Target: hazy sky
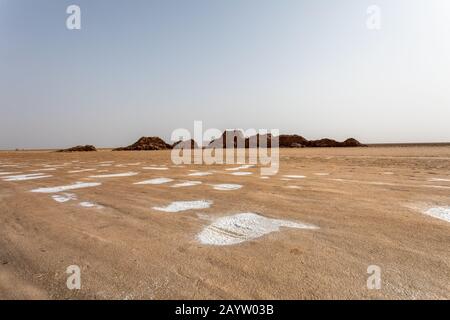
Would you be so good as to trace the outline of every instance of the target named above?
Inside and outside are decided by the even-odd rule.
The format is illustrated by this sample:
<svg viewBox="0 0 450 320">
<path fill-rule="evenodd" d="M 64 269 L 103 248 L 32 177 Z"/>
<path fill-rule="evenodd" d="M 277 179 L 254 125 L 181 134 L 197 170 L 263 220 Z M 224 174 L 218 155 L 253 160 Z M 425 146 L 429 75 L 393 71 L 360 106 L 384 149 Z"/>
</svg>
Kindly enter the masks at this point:
<svg viewBox="0 0 450 320">
<path fill-rule="evenodd" d="M 341 140 L 351 136 L 365 142 L 407 142 L 450 141 L 450 0 L 444 0 L 185 0 L 77 0 L 0 0 L 0 149 L 66 147 L 81 144 L 93 144 L 100 147 L 128 145 L 141 136 L 160 136 L 168 140 L 173 129 L 182 127 L 193 130 L 193 120 L 203 120 L 205 128 L 275 128 L 284 133 L 298 133 L 309 139 L 329 137 Z M 66 9 L 71 3 L 81 6 L 81 30 L 68 30 Z M 381 30 L 369 30 L 366 25 L 368 6 L 374 4 L 381 9 Z"/>
</svg>

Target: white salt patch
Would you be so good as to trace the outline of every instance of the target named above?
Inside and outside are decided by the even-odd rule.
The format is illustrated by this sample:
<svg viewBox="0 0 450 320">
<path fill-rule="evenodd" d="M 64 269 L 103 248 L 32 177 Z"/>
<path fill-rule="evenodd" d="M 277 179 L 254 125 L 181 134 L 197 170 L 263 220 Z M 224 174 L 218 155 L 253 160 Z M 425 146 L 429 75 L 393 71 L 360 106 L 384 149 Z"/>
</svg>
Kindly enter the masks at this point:
<svg viewBox="0 0 450 320">
<path fill-rule="evenodd" d="M 139 182 L 133 184 L 140 185 L 144 185 L 148 184 L 153 185 L 162 184 L 174 181 L 173 179 L 167 178 L 154 178 L 156 179 L 152 179 Z"/>
<path fill-rule="evenodd" d="M 14 175 L 3 177 L 4 178 L 8 178 L 23 177 L 28 177 L 37 176 L 44 175 L 44 173 L 34 173 L 32 174 L 28 174 Z"/>
<path fill-rule="evenodd" d="M 40 188 L 32 190 L 31 191 L 31 192 L 42 193 L 56 193 L 65 191 L 78 189 L 82 188 L 95 187 L 101 185 L 101 183 L 97 183 L 91 182 L 93 183 L 87 183 L 77 182 L 76 184 L 63 186 L 44 188 Z"/>
<path fill-rule="evenodd" d="M 293 179 L 289 178 L 282 178 L 279 180 L 286 181 L 290 181 Z"/>
<path fill-rule="evenodd" d="M 261 179 L 271 179 L 267 176 L 263 176 L 261 177 L 259 178 Z"/>
<path fill-rule="evenodd" d="M 166 167 L 144 167 L 141 169 L 148 170 L 168 170 L 168 168 Z"/>
<path fill-rule="evenodd" d="M 95 175 L 89 177 L 91 178 L 106 178 L 123 177 L 134 176 L 138 174 L 139 173 L 133 172 L 127 172 L 123 173 L 112 174 L 100 175 Z"/>
<path fill-rule="evenodd" d="M 429 180 L 429 181 L 436 182 L 450 182 L 450 179 L 438 178 L 432 178 L 430 179 Z"/>
<path fill-rule="evenodd" d="M 445 221 L 450 222 L 450 206 L 446 206 L 448 207 L 436 207 L 430 208 L 424 212 L 424 213 L 428 215 Z"/>
<path fill-rule="evenodd" d="M 213 221 L 215 220 L 208 215 L 200 213 L 198 213 L 196 214 L 198 218 L 205 220 L 212 221 Z"/>
<path fill-rule="evenodd" d="M 101 209 L 104 207 L 102 206 L 94 203 L 88 202 L 82 202 L 81 201 L 80 206 L 87 208 L 94 208 Z"/>
<path fill-rule="evenodd" d="M 330 174 L 328 173 L 315 173 L 316 176 L 327 176 Z"/>
<path fill-rule="evenodd" d="M 0 175 L 8 175 L 19 174 L 22 172 L 0 172 Z"/>
<path fill-rule="evenodd" d="M 43 178 L 52 177 L 52 175 L 45 175 L 42 173 L 37 173 L 35 174 L 28 174 L 20 175 L 6 176 L 2 178 L 5 181 L 22 181 L 39 179 Z"/>
<path fill-rule="evenodd" d="M 52 177 L 52 175 L 45 175 L 41 176 L 25 177 L 16 178 L 2 179 L 5 181 L 22 181 L 33 180 L 45 178 Z"/>
<path fill-rule="evenodd" d="M 52 195 L 52 199 L 56 201 L 57 202 L 62 203 L 67 202 L 71 200 L 76 200 L 77 198 L 75 194 L 65 193 L 64 194 L 56 195 Z"/>
<path fill-rule="evenodd" d="M 39 169 L 29 170 L 32 172 L 47 171 L 54 171 L 58 169 L 56 168 L 42 168 L 44 169 Z"/>
<path fill-rule="evenodd" d="M 240 172 L 236 172 L 230 173 L 233 175 L 239 176 L 252 175 L 252 172 L 244 172 L 238 171 Z"/>
<path fill-rule="evenodd" d="M 188 174 L 190 176 L 205 176 L 213 174 L 210 172 L 196 172 Z"/>
<path fill-rule="evenodd" d="M 200 181 L 187 181 L 185 182 L 184 182 L 172 185 L 171 187 L 177 188 L 182 187 L 187 187 L 194 186 L 202 184 L 202 182 Z"/>
<path fill-rule="evenodd" d="M 286 227 L 302 229 L 317 229 L 317 227 L 311 225 L 283 220 L 273 219 L 267 218 L 254 213 L 240 213 L 235 215 L 219 218 L 210 225 L 204 228 L 197 236 L 198 241 L 203 244 L 224 246 L 225 245 L 235 245 L 250 240 L 258 238 L 270 233 L 279 231 L 281 227 Z"/>
<path fill-rule="evenodd" d="M 243 169 L 247 169 L 255 167 L 255 165 L 241 165 L 243 166 L 232 168 L 228 168 L 225 170 L 230 171 L 237 171 Z"/>
<path fill-rule="evenodd" d="M 136 166 L 141 165 L 141 162 L 136 162 L 138 163 L 128 163 L 125 165 L 132 166 Z"/>
<path fill-rule="evenodd" d="M 102 167 L 109 167 L 113 165 L 108 163 L 107 163 L 105 164 L 100 164 L 97 166 Z"/>
<path fill-rule="evenodd" d="M 216 190 L 224 191 L 237 190 L 242 188 L 242 185 L 236 184 L 215 184 L 217 185 L 213 185 L 213 189 Z"/>
<path fill-rule="evenodd" d="M 210 205 L 214 202 L 207 200 L 201 200 L 197 201 L 179 201 L 173 202 L 169 205 L 165 207 L 154 207 L 152 208 L 159 211 L 170 212 L 172 213 L 177 212 L 190 210 L 201 209 L 205 209 L 210 207 Z"/>
<path fill-rule="evenodd" d="M 68 171 L 68 173 L 79 173 L 93 171 L 97 170 L 98 169 L 79 169 L 81 170 L 76 170 Z"/>
<path fill-rule="evenodd" d="M 283 177 L 293 179 L 301 179 L 306 178 L 306 176 L 300 175 L 283 175 Z"/>
<path fill-rule="evenodd" d="M 368 181 L 367 184 L 374 185 L 382 185 L 393 186 L 397 186 L 397 184 L 389 183 L 385 182 L 373 181 Z"/>
<path fill-rule="evenodd" d="M 285 188 L 292 189 L 301 189 L 303 188 L 299 186 L 289 185 L 290 186 L 285 186 Z"/>
<path fill-rule="evenodd" d="M 423 185 L 423 187 L 435 188 L 440 189 L 450 189 L 450 187 L 448 186 L 431 185 Z"/>
</svg>

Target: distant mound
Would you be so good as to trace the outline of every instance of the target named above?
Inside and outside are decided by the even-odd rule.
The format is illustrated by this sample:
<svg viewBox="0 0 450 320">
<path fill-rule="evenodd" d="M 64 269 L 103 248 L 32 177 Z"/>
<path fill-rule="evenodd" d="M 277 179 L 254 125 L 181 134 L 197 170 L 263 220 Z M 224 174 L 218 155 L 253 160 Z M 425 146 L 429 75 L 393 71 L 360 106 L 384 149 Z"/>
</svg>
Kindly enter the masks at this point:
<svg viewBox="0 0 450 320">
<path fill-rule="evenodd" d="M 327 138 L 323 138 L 325 139 L 315 140 L 313 140 L 309 141 L 308 146 L 311 147 L 340 147 L 341 145 L 340 143 L 335 140 Z"/>
<path fill-rule="evenodd" d="M 83 146 L 79 145 L 81 146 L 76 146 L 71 148 L 58 150 L 57 152 L 84 152 L 97 151 L 95 147 L 92 145 L 87 145 Z"/>
<path fill-rule="evenodd" d="M 165 141 L 158 137 L 141 137 L 138 141 L 131 145 L 130 146 L 113 149 L 113 151 L 134 151 L 155 150 L 163 150 L 172 149 L 172 146 L 166 143 Z"/>
<path fill-rule="evenodd" d="M 193 139 L 189 139 L 191 140 L 181 141 L 182 140 L 175 142 L 172 146 L 172 148 L 183 149 L 195 149 L 199 148 L 198 144 Z"/>
<path fill-rule="evenodd" d="M 342 143 L 344 147 L 367 147 L 367 145 L 363 144 L 362 144 L 357 140 L 353 138 L 349 138 Z"/>
<path fill-rule="evenodd" d="M 264 135 L 257 134 L 257 135 L 247 138 L 246 139 L 245 144 L 246 148 L 256 148 L 264 146 L 265 147 L 270 148 L 272 144 L 272 135 L 270 134 L 262 134 Z"/>
<path fill-rule="evenodd" d="M 326 138 L 326 139 L 315 140 L 309 141 L 308 147 L 364 147 L 367 146 L 360 143 L 360 142 L 353 138 L 348 139 L 343 142 L 338 142 L 334 140 Z"/>
<path fill-rule="evenodd" d="M 272 142 L 272 135 L 270 134 L 258 135 L 246 138 L 241 130 L 225 130 L 222 135 L 221 138 L 211 141 L 208 147 L 223 148 L 240 148 L 238 147 L 252 148 L 259 147 L 261 144 L 271 148 Z M 284 148 L 323 147 L 362 147 L 366 146 L 353 138 L 349 138 L 343 142 L 339 142 L 335 140 L 326 138 L 318 140 L 308 140 L 301 136 L 297 135 L 279 135 L 279 147 Z"/>
<path fill-rule="evenodd" d="M 246 144 L 246 140 L 242 131 L 240 130 L 225 130 L 220 138 L 213 140 L 209 143 L 208 148 L 227 148 L 227 144 L 229 148 L 245 148 Z"/>
<path fill-rule="evenodd" d="M 222 134 L 220 138 L 211 141 L 206 148 L 256 148 L 262 146 L 271 147 L 274 137 L 270 134 L 257 135 L 249 137 L 245 137 L 243 130 L 225 130 Z M 358 147 L 367 146 L 362 144 L 354 138 L 349 138 L 343 142 L 339 142 L 332 139 L 308 140 L 301 136 L 297 135 L 280 135 L 278 138 L 280 148 L 326 147 Z M 191 139 L 184 141 L 177 141 L 172 145 L 168 144 L 159 137 L 141 137 L 139 140 L 130 146 L 113 149 L 113 151 L 133 151 L 156 150 L 167 150 L 175 148 L 180 149 L 197 149 L 199 147 L 195 140 Z M 79 146 L 74 148 L 63 150 L 67 152 L 74 151 L 95 151 L 95 147 L 91 146 Z"/>
<path fill-rule="evenodd" d="M 308 143 L 310 142 L 303 137 L 298 135 L 280 135 L 279 138 L 279 147 L 284 148 L 300 148 L 309 146 Z"/>
<path fill-rule="evenodd" d="M 271 147 L 271 143 L 272 135 L 268 134 L 261 135 L 259 134 L 246 138 L 241 130 L 225 130 L 221 136 L 221 138 L 213 140 L 209 143 L 208 148 L 252 148 L 259 147 L 261 144 L 267 147 Z"/>
</svg>

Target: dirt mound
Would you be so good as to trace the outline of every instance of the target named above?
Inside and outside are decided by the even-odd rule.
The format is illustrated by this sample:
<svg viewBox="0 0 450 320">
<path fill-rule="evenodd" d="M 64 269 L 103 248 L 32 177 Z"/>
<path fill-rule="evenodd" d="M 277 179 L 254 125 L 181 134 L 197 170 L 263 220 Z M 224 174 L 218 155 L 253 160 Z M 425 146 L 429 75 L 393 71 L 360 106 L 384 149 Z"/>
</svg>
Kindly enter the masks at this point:
<svg viewBox="0 0 450 320">
<path fill-rule="evenodd" d="M 310 141 L 309 142 L 308 146 L 311 147 L 361 147 L 365 146 L 355 139 L 354 138 L 350 138 L 346 140 L 343 142 L 339 142 L 332 139 L 325 138 L 325 139 L 316 140 Z"/>
<path fill-rule="evenodd" d="M 138 141 L 131 145 L 130 146 L 113 149 L 113 151 L 133 151 L 154 150 L 163 150 L 172 149 L 172 146 L 166 143 L 165 141 L 158 137 L 141 137 Z"/>
<path fill-rule="evenodd" d="M 367 147 L 367 145 L 363 144 L 362 144 L 357 140 L 353 138 L 349 138 L 343 142 L 343 146 L 346 147 Z"/>
<path fill-rule="evenodd" d="M 279 147 L 284 148 L 299 148 L 308 146 L 309 141 L 304 138 L 304 137 L 297 135 L 280 135 L 279 138 Z"/>
<path fill-rule="evenodd" d="M 244 148 L 246 145 L 246 140 L 242 131 L 240 130 L 225 130 L 222 135 L 221 138 L 217 139 L 214 140 L 209 143 L 208 148 Z"/>
<path fill-rule="evenodd" d="M 271 148 L 272 144 L 272 135 L 270 134 L 262 134 L 264 135 L 257 134 L 257 135 L 247 138 L 246 139 L 245 144 L 246 148 L 254 148 L 263 147 Z"/>
<path fill-rule="evenodd" d="M 207 148 L 213 147 L 218 148 L 251 148 L 258 147 L 262 144 L 268 147 L 271 147 L 272 134 L 266 134 L 262 135 L 258 134 L 252 137 L 246 138 L 241 130 L 228 130 L 223 132 L 221 138 L 211 141 Z M 230 142 L 227 144 L 228 140 Z"/>
<path fill-rule="evenodd" d="M 95 147 L 92 145 L 87 145 L 83 146 L 79 145 L 81 146 L 76 146 L 71 148 L 58 150 L 57 152 L 84 152 L 97 151 Z"/>
<path fill-rule="evenodd" d="M 313 140 L 309 141 L 308 146 L 311 147 L 340 147 L 341 145 L 340 143 L 335 140 L 327 138 L 323 138 L 325 139 L 315 140 Z"/>
<path fill-rule="evenodd" d="M 288 148 L 311 147 L 360 147 L 367 146 L 362 144 L 354 138 L 349 138 L 343 142 L 339 142 L 335 140 L 327 138 L 316 140 L 307 140 L 301 136 L 295 135 L 279 135 L 279 146 L 282 148 Z"/>
<path fill-rule="evenodd" d="M 190 140 L 182 141 L 181 140 L 176 142 L 172 145 L 172 148 L 181 149 L 195 149 L 199 148 L 199 147 L 195 140 L 191 139 Z"/>
<path fill-rule="evenodd" d="M 211 141 L 207 148 L 215 147 L 216 148 L 236 148 L 240 147 L 251 148 L 259 147 L 261 144 L 271 148 L 273 138 L 271 134 L 258 135 L 246 138 L 241 130 L 225 130 L 222 135 L 221 138 Z M 342 142 L 327 138 L 316 140 L 308 140 L 301 136 L 297 135 L 280 135 L 278 143 L 280 148 L 292 148 L 315 147 L 360 147 L 367 146 L 362 144 L 354 138 L 350 138 Z M 231 141 L 230 142 L 227 147 L 227 141 Z M 266 141 L 263 144 L 262 141 Z"/>
</svg>

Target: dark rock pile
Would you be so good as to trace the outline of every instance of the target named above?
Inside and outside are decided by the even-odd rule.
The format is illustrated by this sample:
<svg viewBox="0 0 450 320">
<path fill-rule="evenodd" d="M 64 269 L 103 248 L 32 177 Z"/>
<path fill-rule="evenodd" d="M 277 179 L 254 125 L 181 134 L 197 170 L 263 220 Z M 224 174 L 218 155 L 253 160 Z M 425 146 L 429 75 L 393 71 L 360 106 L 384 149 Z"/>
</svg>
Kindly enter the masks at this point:
<svg viewBox="0 0 450 320">
<path fill-rule="evenodd" d="M 83 146 L 79 145 L 81 146 L 76 146 L 71 148 L 58 150 L 57 152 L 84 152 L 97 151 L 95 147 L 92 145 L 87 145 Z"/>
<path fill-rule="evenodd" d="M 227 130 L 222 133 L 220 138 L 212 140 L 205 148 L 256 148 L 261 146 L 265 146 L 269 148 L 272 146 L 272 140 L 275 139 L 271 134 L 256 135 L 251 137 L 245 137 L 242 130 Z M 277 137 L 280 148 L 292 148 L 315 147 L 360 147 L 365 146 L 352 137 L 343 142 L 339 142 L 328 138 L 317 140 L 308 140 L 301 136 L 297 135 L 281 135 Z M 113 151 L 130 151 L 153 150 L 166 150 L 175 148 L 180 149 L 195 149 L 199 147 L 195 140 L 191 139 L 185 141 L 181 141 L 176 142 L 172 145 L 168 144 L 159 137 L 143 137 L 130 146 L 113 149 Z M 96 151 L 93 146 L 87 146 L 83 147 L 77 147 L 65 150 L 63 151 Z M 81 148 L 91 148 L 95 150 L 79 150 Z"/>
<path fill-rule="evenodd" d="M 349 138 L 343 142 L 338 142 L 334 140 L 330 139 L 325 139 L 315 140 L 309 141 L 308 145 L 306 146 L 311 147 L 362 147 L 367 146 L 360 143 L 360 142 L 353 138 Z"/>
<path fill-rule="evenodd" d="M 261 144 L 271 148 L 273 138 L 271 134 L 259 135 L 258 133 L 256 136 L 245 138 L 243 132 L 239 130 L 226 130 L 222 135 L 220 139 L 213 140 L 208 146 L 210 148 L 214 147 L 217 148 L 236 148 L 245 146 L 245 148 L 252 148 L 259 147 Z M 365 146 L 355 139 L 351 137 L 343 142 L 339 142 L 332 139 L 308 140 L 301 136 L 297 135 L 279 135 L 279 148 L 292 148 L 315 147 L 361 147 Z M 228 144 L 227 146 L 227 141 L 232 141 Z"/>
<path fill-rule="evenodd" d="M 182 140 L 175 142 L 172 146 L 172 148 L 183 149 L 195 149 L 199 148 L 198 144 L 193 139 L 189 139 L 191 140 L 181 141 Z"/>
<path fill-rule="evenodd" d="M 284 148 L 300 148 L 309 146 L 308 143 L 310 142 L 303 137 L 298 135 L 280 135 L 279 138 L 279 147 Z"/>
<path fill-rule="evenodd" d="M 163 150 L 172 149 L 172 146 L 166 143 L 165 141 L 158 137 L 143 137 L 138 140 L 138 141 L 131 145 L 130 146 L 113 149 L 113 151 L 134 151 L 155 150 Z"/>
<path fill-rule="evenodd" d="M 246 140 L 242 131 L 240 130 L 225 130 L 222 135 L 221 138 L 211 141 L 207 147 L 210 148 L 227 148 L 227 141 L 228 143 L 228 147 L 239 148 L 245 148 L 246 144 Z"/>
</svg>

